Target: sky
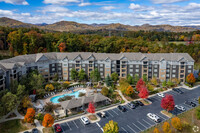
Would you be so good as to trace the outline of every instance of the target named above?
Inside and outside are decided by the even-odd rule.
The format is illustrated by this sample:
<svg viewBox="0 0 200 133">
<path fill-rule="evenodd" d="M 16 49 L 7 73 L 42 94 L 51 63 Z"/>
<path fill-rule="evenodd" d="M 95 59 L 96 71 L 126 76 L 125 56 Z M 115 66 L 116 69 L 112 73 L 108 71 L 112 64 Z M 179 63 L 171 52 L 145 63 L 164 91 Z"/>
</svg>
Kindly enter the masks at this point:
<svg viewBox="0 0 200 133">
<path fill-rule="evenodd" d="M 81 23 L 91 24 L 95 23 L 99 24 L 102 23 L 106 24 L 113 23 L 119 23 L 129 25 L 139 25 L 148 24 L 155 25 L 166 24 L 183 26 L 188 25 L 200 25 L 200 0 L 0 0 L 0 17 L 7 17 L 28 23 L 37 24 L 45 23 L 50 24 L 60 21 L 73 21 Z"/>
</svg>

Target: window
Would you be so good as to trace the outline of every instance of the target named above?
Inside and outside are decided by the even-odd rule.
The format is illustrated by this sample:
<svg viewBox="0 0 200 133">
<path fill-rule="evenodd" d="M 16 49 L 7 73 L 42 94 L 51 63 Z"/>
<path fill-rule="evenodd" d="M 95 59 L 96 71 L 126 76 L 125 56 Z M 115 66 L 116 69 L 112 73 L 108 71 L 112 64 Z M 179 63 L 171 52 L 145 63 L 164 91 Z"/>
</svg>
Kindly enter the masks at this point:
<svg viewBox="0 0 200 133">
<path fill-rule="evenodd" d="M 147 70 L 150 72 L 153 70 L 151 69 Z"/>
<path fill-rule="evenodd" d="M 103 75 L 103 73 L 99 73 L 101 74 L 102 77 Z"/>
<path fill-rule="evenodd" d="M 161 77 L 165 77 L 165 75 L 161 75 Z"/>
<path fill-rule="evenodd" d="M 60 66 L 58 69 L 59 70 L 61 70 Z"/>
<path fill-rule="evenodd" d="M 188 73 L 191 73 L 191 70 L 188 70 Z"/>
<path fill-rule="evenodd" d="M 145 74 L 147 71 L 148 70 L 144 70 Z"/>
<path fill-rule="evenodd" d="M 48 72 L 47 68 L 45 71 L 46 72 Z"/>
<path fill-rule="evenodd" d="M 103 67 L 103 64 L 100 64 L 100 67 Z"/>
<path fill-rule="evenodd" d="M 122 74 L 122 77 L 125 77 L 125 74 Z"/>
<path fill-rule="evenodd" d="M 52 71 L 55 71 L 55 68 L 52 68 Z"/>
<path fill-rule="evenodd" d="M 52 64 L 52 67 L 55 67 L 55 64 Z"/>
<path fill-rule="evenodd" d="M 89 69 L 90 73 L 92 70 L 93 69 Z"/>
<path fill-rule="evenodd" d="M 155 77 L 157 77 L 157 74 L 154 74 Z"/>
<path fill-rule="evenodd" d="M 180 78 L 183 78 L 184 76 L 185 75 L 180 75 Z"/>
<path fill-rule="evenodd" d="M 133 65 L 130 65 L 130 68 L 133 68 Z"/>
<path fill-rule="evenodd" d="M 69 64 L 70 67 L 72 67 L 72 64 Z"/>
<path fill-rule="evenodd" d="M 112 71 L 115 71 L 114 67 L 113 69 L 112 67 Z"/>
<path fill-rule="evenodd" d="M 64 73 L 64 75 L 67 75 L 67 73 Z"/>
<path fill-rule="evenodd" d="M 167 72 L 170 72 L 169 68 L 168 70 L 167 68 Z"/>
<path fill-rule="evenodd" d="M 130 69 L 130 72 L 133 72 L 133 69 Z"/>
<path fill-rule="evenodd" d="M 159 70 L 155 69 L 154 68 L 154 72 L 157 72 Z"/>
<path fill-rule="evenodd" d="M 132 76 L 133 76 L 133 74 L 129 74 Z"/>
<path fill-rule="evenodd" d="M 175 77 L 177 76 L 174 74 L 172 74 L 173 79 Z"/>
<path fill-rule="evenodd" d="M 64 64 L 64 66 L 67 66 L 67 64 Z"/>
<path fill-rule="evenodd" d="M 122 69 L 122 72 L 126 72 L 126 70 L 124 69 Z"/>
<path fill-rule="evenodd" d="M 177 71 L 175 70 L 171 71 L 174 73 Z"/>
<path fill-rule="evenodd" d="M 136 65 L 136 68 L 139 68 L 139 65 Z"/>
<path fill-rule="evenodd" d="M 166 77 L 169 77 L 169 74 L 167 74 Z"/>
<path fill-rule="evenodd" d="M 175 64 L 174 66 L 173 64 L 173 68 L 176 68 Z"/>
<path fill-rule="evenodd" d="M 193 66 L 188 66 L 189 69 L 193 68 L 191 67 Z"/>
<path fill-rule="evenodd" d="M 110 71 L 108 68 L 106 71 Z"/>
<path fill-rule="evenodd" d="M 89 63 L 89 67 L 92 67 L 94 65 L 90 64 Z"/>
<path fill-rule="evenodd" d="M 181 70 L 180 73 L 184 73 L 184 70 Z"/>
<path fill-rule="evenodd" d="M 85 67 L 85 64 L 82 64 L 82 67 Z"/>
<path fill-rule="evenodd" d="M 103 68 L 100 68 L 100 71 L 103 71 Z"/>
<path fill-rule="evenodd" d="M 85 72 L 85 68 L 81 68 L 84 70 Z"/>
<path fill-rule="evenodd" d="M 139 69 L 135 69 L 136 72 L 139 72 Z"/>
<path fill-rule="evenodd" d="M 161 72 L 165 72 L 165 70 L 161 70 Z"/>
<path fill-rule="evenodd" d="M 158 68 L 158 65 L 154 65 L 154 68 Z"/>
</svg>

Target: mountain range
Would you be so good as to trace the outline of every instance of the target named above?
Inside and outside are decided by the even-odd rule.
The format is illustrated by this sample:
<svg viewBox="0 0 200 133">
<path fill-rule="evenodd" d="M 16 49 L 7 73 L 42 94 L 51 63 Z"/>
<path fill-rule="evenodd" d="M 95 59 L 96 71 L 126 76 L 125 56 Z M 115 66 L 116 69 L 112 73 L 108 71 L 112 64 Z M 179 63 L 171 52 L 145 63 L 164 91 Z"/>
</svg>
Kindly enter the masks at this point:
<svg viewBox="0 0 200 133">
<path fill-rule="evenodd" d="M 29 28 L 34 27 L 45 30 L 52 31 L 59 31 L 64 32 L 62 31 L 69 32 L 76 32 L 90 30 L 94 31 L 97 30 L 108 30 L 127 31 L 137 31 L 141 30 L 148 31 L 157 31 L 176 32 L 188 32 L 195 31 L 199 29 L 200 29 L 200 26 L 181 26 L 163 25 L 153 25 L 145 24 L 140 26 L 136 26 L 126 25 L 118 23 L 106 24 L 95 24 L 97 23 L 91 24 L 84 24 L 71 21 L 62 21 L 51 24 L 41 23 L 43 24 L 34 24 L 26 23 L 16 20 L 4 17 L 0 18 L 0 26 L 6 26 L 14 28 L 22 27 Z"/>
</svg>

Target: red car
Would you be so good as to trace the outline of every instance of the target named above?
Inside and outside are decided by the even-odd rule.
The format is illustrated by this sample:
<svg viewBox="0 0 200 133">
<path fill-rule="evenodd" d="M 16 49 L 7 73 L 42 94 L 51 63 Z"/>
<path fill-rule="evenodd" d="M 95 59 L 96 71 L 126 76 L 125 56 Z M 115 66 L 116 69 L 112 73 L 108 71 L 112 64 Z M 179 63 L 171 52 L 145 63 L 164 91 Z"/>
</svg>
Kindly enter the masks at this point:
<svg viewBox="0 0 200 133">
<path fill-rule="evenodd" d="M 62 132 L 62 128 L 61 128 L 60 124 L 56 124 L 54 125 L 56 133 L 58 133 Z"/>
</svg>

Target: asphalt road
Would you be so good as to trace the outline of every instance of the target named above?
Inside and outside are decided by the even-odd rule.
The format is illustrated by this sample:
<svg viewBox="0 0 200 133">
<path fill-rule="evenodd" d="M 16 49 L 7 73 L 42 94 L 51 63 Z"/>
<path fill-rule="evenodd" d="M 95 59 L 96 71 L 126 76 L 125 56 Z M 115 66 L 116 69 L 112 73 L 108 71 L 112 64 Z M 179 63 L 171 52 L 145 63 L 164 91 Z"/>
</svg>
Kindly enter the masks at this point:
<svg viewBox="0 0 200 133">
<path fill-rule="evenodd" d="M 163 121 L 169 118 L 159 112 L 163 110 L 160 105 L 161 104 L 161 100 L 162 98 L 158 96 L 154 96 L 150 98 L 147 99 L 153 102 L 151 103 L 153 104 L 146 106 L 142 106 L 138 107 L 135 109 L 131 109 L 126 105 L 124 106 L 128 109 L 127 110 L 126 112 L 122 112 L 117 108 L 116 108 L 106 111 L 106 117 L 101 119 L 99 122 L 90 124 L 89 125 L 85 125 L 78 119 L 72 121 L 66 122 L 61 124 L 62 130 L 63 128 L 64 133 L 102 133 L 103 131 L 103 126 L 111 120 L 116 121 L 118 124 L 120 133 L 137 133 L 145 130 L 155 125 L 156 125 L 156 123 L 147 117 L 147 113 L 153 113 L 157 115 L 161 118 L 162 122 Z M 185 93 L 181 94 L 173 91 L 165 92 L 168 94 L 173 95 L 175 102 L 176 105 L 181 105 L 185 107 L 187 112 L 190 108 L 193 108 L 183 103 L 187 100 L 191 100 L 195 102 L 198 106 L 198 101 L 193 100 L 196 98 L 200 96 L 200 87 L 193 90 L 189 90 L 182 88 L 180 89 Z M 180 111 L 176 112 L 174 114 L 178 114 L 182 112 Z"/>
</svg>

